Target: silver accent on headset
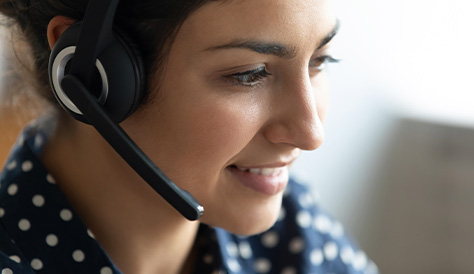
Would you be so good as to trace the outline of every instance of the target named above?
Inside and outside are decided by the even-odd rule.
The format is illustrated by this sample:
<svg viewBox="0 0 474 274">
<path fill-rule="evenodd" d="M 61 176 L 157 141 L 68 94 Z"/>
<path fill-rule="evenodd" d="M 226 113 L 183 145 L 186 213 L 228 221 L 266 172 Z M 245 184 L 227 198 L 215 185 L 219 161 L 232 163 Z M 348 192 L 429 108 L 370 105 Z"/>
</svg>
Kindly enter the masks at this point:
<svg viewBox="0 0 474 274">
<path fill-rule="evenodd" d="M 68 62 L 72 59 L 76 48 L 75 46 L 69 46 L 60 51 L 56 57 L 53 63 L 52 68 L 52 83 L 56 94 L 60 101 L 71 111 L 77 114 L 82 115 L 82 113 L 75 105 L 67 96 L 62 89 L 60 84 L 65 75 L 64 75 L 66 66 Z M 102 106 L 108 97 L 109 89 L 108 81 L 106 72 L 99 59 L 97 59 L 95 64 L 98 70 L 101 77 L 102 83 L 102 90 L 98 101 Z"/>
</svg>

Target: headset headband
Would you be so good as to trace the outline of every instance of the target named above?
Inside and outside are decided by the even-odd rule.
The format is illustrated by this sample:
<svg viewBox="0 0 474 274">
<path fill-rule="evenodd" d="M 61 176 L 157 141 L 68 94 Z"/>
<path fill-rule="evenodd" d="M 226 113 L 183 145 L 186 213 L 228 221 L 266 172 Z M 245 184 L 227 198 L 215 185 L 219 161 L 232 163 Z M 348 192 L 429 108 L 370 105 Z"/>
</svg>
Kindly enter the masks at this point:
<svg viewBox="0 0 474 274">
<path fill-rule="evenodd" d="M 69 73 L 60 80 L 60 86 L 66 95 L 80 111 L 87 122 L 93 125 L 96 129 L 112 147 L 145 181 L 152 188 L 185 217 L 191 220 L 197 220 L 202 214 L 204 209 L 192 195 L 176 186 L 131 139 L 121 127 L 113 121 L 111 117 L 92 94 L 90 84 L 91 72 L 100 56 L 104 55 L 104 51 L 108 53 L 111 47 L 116 49 L 125 46 L 116 39 L 113 27 L 113 22 L 118 0 L 89 0 L 83 22 L 77 25 L 81 27 L 78 36 L 74 55 Z M 109 56 L 106 67 L 116 70 L 126 70 L 121 64 L 115 65 L 116 55 Z M 57 55 L 52 54 L 50 61 L 50 77 L 55 74 L 54 65 Z M 56 44 L 61 52 L 69 48 L 60 48 L 59 39 Z M 118 77 L 126 79 L 120 79 L 130 83 L 129 77 Z M 59 93 L 54 84 L 55 94 Z M 109 92 L 116 93 L 120 90 L 112 90 Z M 120 86 L 115 85 L 115 89 L 120 89 Z M 122 53 L 128 51 L 123 48 Z M 62 45 L 68 47 L 70 45 Z"/>
<path fill-rule="evenodd" d="M 95 65 L 96 60 L 100 52 L 109 44 L 114 40 L 113 35 L 113 22 L 116 10 L 119 0 L 90 0 L 85 13 L 76 49 L 72 63 L 70 73 L 74 75 L 89 86 L 92 69 Z"/>
</svg>

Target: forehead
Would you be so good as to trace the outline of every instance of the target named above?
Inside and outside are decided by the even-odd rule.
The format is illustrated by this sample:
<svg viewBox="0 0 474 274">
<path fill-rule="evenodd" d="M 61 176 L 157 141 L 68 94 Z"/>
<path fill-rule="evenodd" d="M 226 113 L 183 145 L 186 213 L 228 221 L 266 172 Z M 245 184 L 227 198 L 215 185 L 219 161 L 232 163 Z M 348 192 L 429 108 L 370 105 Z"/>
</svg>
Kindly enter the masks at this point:
<svg viewBox="0 0 474 274">
<path fill-rule="evenodd" d="M 268 40 L 291 44 L 292 43 L 304 42 L 313 45 L 323 36 L 330 32 L 336 21 L 329 0 L 231 0 L 210 2 L 197 10 L 185 21 L 178 35 L 187 36 L 192 39 L 195 46 L 210 46 L 215 45 L 238 38 Z"/>
</svg>

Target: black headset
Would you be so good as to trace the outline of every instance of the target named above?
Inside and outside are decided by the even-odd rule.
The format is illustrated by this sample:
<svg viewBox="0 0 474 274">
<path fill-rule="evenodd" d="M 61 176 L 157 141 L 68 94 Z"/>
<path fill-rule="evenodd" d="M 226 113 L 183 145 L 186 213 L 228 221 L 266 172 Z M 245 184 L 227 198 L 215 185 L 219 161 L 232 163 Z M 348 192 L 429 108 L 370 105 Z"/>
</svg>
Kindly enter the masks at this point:
<svg viewBox="0 0 474 274">
<path fill-rule="evenodd" d="M 176 186 L 145 154 L 130 138 L 118 124 L 129 116 L 136 110 L 145 94 L 145 73 L 141 56 L 131 40 L 113 26 L 114 17 L 119 0 L 90 0 L 87 7 L 83 21 L 75 24 L 68 28 L 57 41 L 51 53 L 49 64 L 49 77 L 55 96 L 63 108 L 76 119 L 92 125 L 119 154 L 149 185 L 186 218 L 190 220 L 197 220 L 202 214 L 204 210 L 192 195 Z"/>
</svg>

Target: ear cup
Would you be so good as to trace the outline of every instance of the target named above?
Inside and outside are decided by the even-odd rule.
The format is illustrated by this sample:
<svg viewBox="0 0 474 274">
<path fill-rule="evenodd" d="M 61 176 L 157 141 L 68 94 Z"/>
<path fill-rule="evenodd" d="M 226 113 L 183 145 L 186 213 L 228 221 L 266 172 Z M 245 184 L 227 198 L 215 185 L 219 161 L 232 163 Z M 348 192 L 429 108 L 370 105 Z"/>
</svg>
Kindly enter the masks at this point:
<svg viewBox="0 0 474 274">
<path fill-rule="evenodd" d="M 144 98 L 146 94 L 147 89 L 147 85 L 146 80 L 147 76 L 143 59 L 139 46 L 124 32 L 117 28 L 114 28 L 114 32 L 116 37 L 120 42 L 122 46 L 126 51 L 133 64 L 135 74 L 134 79 L 136 79 L 136 91 L 135 96 L 129 113 L 125 116 L 128 117 L 137 109 Z"/>
<path fill-rule="evenodd" d="M 95 96 L 114 122 L 118 123 L 124 120 L 135 111 L 144 95 L 145 91 L 145 73 L 142 59 L 136 46 L 124 34 L 119 32 L 114 29 L 115 40 L 106 47 L 99 55 L 96 62 L 96 67 L 92 73 L 92 78 L 91 85 L 87 87 L 94 96 Z M 68 72 L 75 51 L 75 47 L 81 30 L 81 23 L 76 23 L 67 29 L 58 40 L 51 53 L 49 64 L 49 70 L 50 80 L 55 96 L 63 107 L 75 118 L 83 122 L 88 123 L 76 106 L 67 97 L 62 89 L 60 84 L 62 79 Z"/>
</svg>

